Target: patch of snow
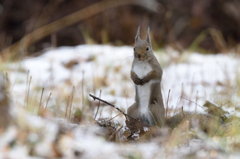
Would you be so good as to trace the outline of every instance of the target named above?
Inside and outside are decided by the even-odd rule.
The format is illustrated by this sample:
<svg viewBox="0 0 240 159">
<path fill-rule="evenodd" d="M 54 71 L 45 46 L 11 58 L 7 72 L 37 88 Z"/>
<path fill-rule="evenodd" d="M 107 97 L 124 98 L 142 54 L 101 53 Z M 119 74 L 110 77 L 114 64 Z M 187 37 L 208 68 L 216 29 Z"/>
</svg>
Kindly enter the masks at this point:
<svg viewBox="0 0 240 159">
<path fill-rule="evenodd" d="M 144 132 L 148 131 L 150 129 L 147 127 L 143 127 Z"/>
<path fill-rule="evenodd" d="M 116 47 L 105 45 L 82 45 L 74 47 L 60 47 L 56 49 L 48 51 L 40 56 L 23 60 L 19 63 L 13 63 L 8 65 L 11 70 L 19 70 L 19 67 L 26 72 L 9 71 L 9 76 L 12 86 L 12 95 L 15 102 L 26 106 L 25 99 L 27 70 L 29 70 L 29 76 L 33 76 L 29 93 L 34 94 L 34 89 L 41 87 L 45 88 L 43 99 L 47 98 L 50 92 L 52 92 L 51 100 L 49 103 L 50 107 L 56 105 L 60 91 L 62 95 L 66 94 L 70 94 L 72 88 L 66 81 L 70 81 L 76 88 L 75 96 L 81 96 L 82 92 L 81 83 L 84 77 L 84 93 L 86 97 L 89 94 L 99 94 L 99 90 L 102 89 L 102 99 L 112 102 L 121 109 L 126 110 L 134 102 L 135 90 L 134 85 L 130 78 L 130 73 L 133 56 L 132 47 L 126 46 L 120 47 Z M 234 87 L 239 71 L 239 59 L 232 54 L 203 55 L 196 53 L 191 53 L 187 52 L 182 54 L 168 47 L 165 52 L 156 52 L 155 54 L 163 67 L 162 88 L 163 96 L 166 104 L 169 88 L 171 91 L 168 103 L 168 107 L 173 109 L 180 108 L 183 106 L 184 110 L 204 112 L 204 110 L 195 104 L 203 105 L 206 100 L 216 101 L 219 97 L 215 95 L 221 92 L 225 89 L 224 85 L 228 84 Z M 71 68 L 65 68 L 63 64 L 73 60 L 78 61 L 78 65 L 75 65 Z M 230 99 L 237 103 L 240 99 L 236 94 Z M 95 92 L 93 86 L 100 81 L 101 81 L 98 87 Z M 78 103 L 73 103 L 73 108 L 80 107 Z M 175 58 L 184 60 L 178 62 L 173 62 Z M 110 113 L 108 112 L 102 115 L 105 117 Z M 40 97 L 40 92 L 34 95 Z M 63 112 L 65 107 L 60 106 Z M 124 121 L 119 117 L 116 118 L 119 120 Z M 47 101 L 43 100 L 43 105 Z M 91 56 L 92 60 L 88 61 Z M 52 89 L 54 87 L 58 88 Z"/>
</svg>

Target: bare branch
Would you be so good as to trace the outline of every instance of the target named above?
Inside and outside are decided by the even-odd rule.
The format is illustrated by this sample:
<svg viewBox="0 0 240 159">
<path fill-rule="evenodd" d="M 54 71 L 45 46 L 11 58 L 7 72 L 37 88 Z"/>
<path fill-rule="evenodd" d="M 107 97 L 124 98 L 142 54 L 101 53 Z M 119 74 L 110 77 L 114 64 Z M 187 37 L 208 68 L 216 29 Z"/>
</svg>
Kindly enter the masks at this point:
<svg viewBox="0 0 240 159">
<path fill-rule="evenodd" d="M 114 108 L 120 112 L 127 118 L 128 118 L 132 119 L 140 123 L 145 126 L 150 126 L 150 125 L 143 123 L 140 121 L 132 117 L 125 113 L 117 107 L 110 103 L 95 96 L 91 94 L 88 95 L 93 98 L 95 101 L 96 99 Z"/>
</svg>

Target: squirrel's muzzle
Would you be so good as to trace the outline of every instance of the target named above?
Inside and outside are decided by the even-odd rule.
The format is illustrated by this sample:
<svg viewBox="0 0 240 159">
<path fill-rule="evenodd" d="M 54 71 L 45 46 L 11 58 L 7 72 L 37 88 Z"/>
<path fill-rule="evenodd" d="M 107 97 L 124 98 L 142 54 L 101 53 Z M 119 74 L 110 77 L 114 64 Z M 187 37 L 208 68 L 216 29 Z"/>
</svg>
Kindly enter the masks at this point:
<svg viewBox="0 0 240 159">
<path fill-rule="evenodd" d="M 139 61 L 143 61 L 147 59 L 147 55 L 143 53 L 139 52 L 134 52 L 134 57 Z"/>
<path fill-rule="evenodd" d="M 138 59 L 141 59 L 141 55 L 139 54 L 137 55 Z"/>
<path fill-rule="evenodd" d="M 136 58 L 140 61 L 141 60 L 142 56 L 140 53 L 136 53 L 135 51 L 135 58 Z"/>
</svg>

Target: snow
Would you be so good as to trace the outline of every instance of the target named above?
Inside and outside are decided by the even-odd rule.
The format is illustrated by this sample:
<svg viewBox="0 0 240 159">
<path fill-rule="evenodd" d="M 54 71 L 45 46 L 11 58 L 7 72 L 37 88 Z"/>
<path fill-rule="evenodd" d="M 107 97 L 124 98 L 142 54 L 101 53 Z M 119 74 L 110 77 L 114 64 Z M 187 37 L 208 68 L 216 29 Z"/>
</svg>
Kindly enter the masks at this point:
<svg viewBox="0 0 240 159">
<path fill-rule="evenodd" d="M 63 90 L 62 93 L 69 92 L 73 87 L 65 87 L 67 79 L 76 87 L 77 91 L 81 92 L 81 82 L 84 77 L 85 96 L 89 93 L 98 94 L 100 89 L 102 90 L 102 98 L 108 101 L 115 101 L 117 106 L 126 110 L 134 101 L 134 85 L 130 78 L 130 72 L 133 56 L 132 47 L 127 46 L 119 47 L 96 45 L 82 45 L 74 47 L 62 47 L 48 51 L 39 57 L 25 59 L 18 63 L 8 65 L 16 70 L 20 65 L 23 70 L 26 70 L 25 74 L 21 72 L 11 72 L 9 76 L 12 84 L 18 77 L 23 82 L 14 84 L 12 92 L 14 99 L 18 99 L 23 96 L 26 89 L 26 73 L 29 69 L 29 76 L 32 76 L 31 88 L 40 87 L 50 88 L 56 86 L 60 87 L 55 91 Z M 228 80 L 233 87 L 236 81 L 239 65 L 239 59 L 230 54 L 206 55 L 195 53 L 184 52 L 182 55 L 177 52 L 166 49 L 166 52 L 156 52 L 155 54 L 159 60 L 163 68 L 163 76 L 162 80 L 163 94 L 166 103 L 169 89 L 171 90 L 169 103 L 168 106 L 174 108 L 184 106 L 184 110 L 196 111 L 204 111 L 199 107 L 195 108 L 195 104 L 180 98 L 182 96 L 201 105 L 207 100 L 214 101 L 217 97 L 213 95 L 224 90 L 223 86 Z M 69 69 L 64 67 L 64 64 L 74 59 L 80 63 Z M 93 92 L 93 87 L 100 79 L 102 83 L 98 84 L 96 92 Z M 53 103 L 57 95 L 53 91 L 51 101 Z M 239 97 L 235 97 L 234 101 L 239 101 Z M 174 62 L 173 58 L 181 60 Z M 92 61 L 87 60 L 92 57 L 94 57 Z"/>
<path fill-rule="evenodd" d="M 50 158 L 54 157 L 52 143 L 54 143 L 59 134 L 60 128 L 58 123 L 67 124 L 67 120 L 63 119 L 66 105 L 66 97 L 71 94 L 72 88 L 75 85 L 75 92 L 73 101 L 72 114 L 76 108 L 87 109 L 85 105 L 87 100 L 92 101 L 94 100 L 88 96 L 89 93 L 98 96 L 101 89 L 102 91 L 101 98 L 115 105 L 126 112 L 127 108 L 134 102 L 135 92 L 134 85 L 130 78 L 130 73 L 133 57 L 133 48 L 129 46 L 117 47 L 106 45 L 82 45 L 74 47 L 60 47 L 56 49 L 50 49 L 43 54 L 37 57 L 23 59 L 22 61 L 8 64 L 8 73 L 11 85 L 10 87 L 14 108 L 14 112 L 21 125 L 34 131 L 29 133 L 27 139 L 31 143 L 39 142 L 35 145 L 34 149 L 38 156 Z M 203 54 L 186 52 L 180 53 L 167 47 L 165 50 L 156 51 L 155 54 L 163 68 L 162 89 L 165 104 L 167 101 L 169 89 L 171 90 L 168 103 L 168 107 L 174 110 L 181 108 L 183 105 L 183 110 L 203 112 L 203 109 L 195 104 L 203 105 L 206 99 L 215 102 L 220 100 L 224 106 L 226 102 L 231 101 L 232 105 L 237 105 L 240 99 L 237 93 L 238 88 L 237 83 L 239 80 L 239 63 L 240 58 L 233 54 L 201 55 Z M 64 158 L 74 158 L 74 151 L 83 158 L 118 158 L 180 158 L 195 151 L 200 147 L 204 147 L 208 143 L 190 140 L 189 145 L 184 145 L 178 148 L 167 150 L 156 142 L 152 142 L 135 144 L 134 143 L 120 144 L 108 142 L 98 135 L 101 130 L 95 126 L 84 123 L 81 125 L 72 125 L 70 130 L 64 135 L 59 136 L 59 150 L 62 150 Z M 29 90 L 29 105 L 33 105 L 34 109 L 38 109 L 41 92 L 41 88 L 45 87 L 42 102 L 43 107 L 45 107 L 50 91 L 52 95 L 47 108 L 58 114 L 54 120 L 42 118 L 22 111 L 21 107 L 26 106 L 27 78 L 27 71 L 32 78 Z M 15 127 L 9 127 L 7 131 L 0 136 L 0 152 L 3 152 L 6 146 L 13 140 L 17 138 L 17 131 Z M 17 156 L 21 158 L 28 158 L 29 147 L 23 144 L 19 143 L 8 153 L 8 157 L 13 158 Z M 104 108 L 100 108 L 96 118 L 105 117 L 111 118 L 120 113 L 108 106 L 104 106 Z M 207 150 L 202 149 L 198 154 L 199 158 L 209 155 Z M 69 68 L 64 66 L 69 62 L 74 60 L 79 63 Z M 118 116 L 116 119 L 119 123 L 125 125 L 123 116 Z M 90 116 L 95 117 L 96 108 Z M 231 94 L 224 93 L 227 88 Z M 174 111 L 168 113 L 173 116 Z M 0 153 L 0 158 L 5 156 Z M 181 156 L 177 153 L 182 151 Z M 222 154 L 218 151 L 218 156 Z"/>
</svg>

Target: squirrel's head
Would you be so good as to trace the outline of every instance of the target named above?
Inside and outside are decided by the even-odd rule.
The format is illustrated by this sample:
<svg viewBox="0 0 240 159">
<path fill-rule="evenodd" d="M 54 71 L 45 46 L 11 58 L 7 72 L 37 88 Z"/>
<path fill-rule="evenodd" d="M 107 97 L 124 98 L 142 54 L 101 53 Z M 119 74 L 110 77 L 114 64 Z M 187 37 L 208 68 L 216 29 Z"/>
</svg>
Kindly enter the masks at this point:
<svg viewBox="0 0 240 159">
<path fill-rule="evenodd" d="M 150 60 L 151 56 L 150 56 L 152 53 L 152 49 L 150 37 L 150 32 L 149 34 L 150 29 L 148 28 L 147 34 L 147 38 L 143 40 L 141 39 L 140 38 L 140 27 L 139 25 L 135 39 L 134 52 L 134 58 L 135 58 L 139 61 L 146 61 Z"/>
</svg>

